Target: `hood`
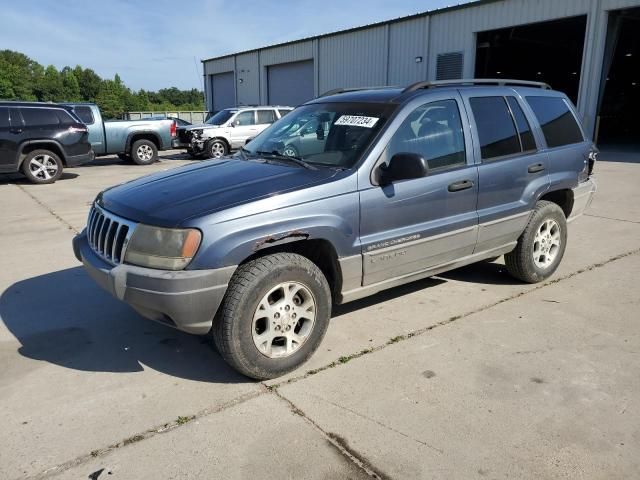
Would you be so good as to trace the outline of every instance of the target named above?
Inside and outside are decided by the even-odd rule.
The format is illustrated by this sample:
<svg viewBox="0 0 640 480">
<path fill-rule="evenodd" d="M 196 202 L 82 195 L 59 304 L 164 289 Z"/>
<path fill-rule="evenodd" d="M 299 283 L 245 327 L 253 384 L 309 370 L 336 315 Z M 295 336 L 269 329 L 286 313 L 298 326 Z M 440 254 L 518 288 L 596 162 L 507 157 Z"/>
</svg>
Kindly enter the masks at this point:
<svg viewBox="0 0 640 480">
<path fill-rule="evenodd" d="M 225 158 L 177 168 L 147 176 L 106 190 L 99 194 L 96 201 L 101 206 L 111 212 L 134 221 L 166 227 L 176 227 L 186 220 L 198 217 L 228 208 L 324 182 L 336 176 L 337 170 L 322 168 L 311 170 L 295 165 L 267 163 L 231 158 Z"/>
<path fill-rule="evenodd" d="M 220 128 L 223 126 L 221 125 L 215 125 L 207 124 L 201 123 L 203 124 L 195 124 L 183 127 L 180 127 L 185 130 L 204 129 L 209 129 Z"/>
</svg>

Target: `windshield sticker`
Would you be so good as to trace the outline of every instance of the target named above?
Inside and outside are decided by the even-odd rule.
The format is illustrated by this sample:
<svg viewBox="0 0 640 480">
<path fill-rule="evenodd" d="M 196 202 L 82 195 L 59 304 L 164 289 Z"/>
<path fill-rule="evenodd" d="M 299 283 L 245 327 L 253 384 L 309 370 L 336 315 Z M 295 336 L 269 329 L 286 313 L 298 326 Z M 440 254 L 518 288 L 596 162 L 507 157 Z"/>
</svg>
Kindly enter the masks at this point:
<svg viewBox="0 0 640 480">
<path fill-rule="evenodd" d="M 373 128 L 376 124 L 379 119 L 380 118 L 364 116 L 346 115 L 342 115 L 335 123 L 335 125 L 355 126 L 367 128 Z"/>
</svg>

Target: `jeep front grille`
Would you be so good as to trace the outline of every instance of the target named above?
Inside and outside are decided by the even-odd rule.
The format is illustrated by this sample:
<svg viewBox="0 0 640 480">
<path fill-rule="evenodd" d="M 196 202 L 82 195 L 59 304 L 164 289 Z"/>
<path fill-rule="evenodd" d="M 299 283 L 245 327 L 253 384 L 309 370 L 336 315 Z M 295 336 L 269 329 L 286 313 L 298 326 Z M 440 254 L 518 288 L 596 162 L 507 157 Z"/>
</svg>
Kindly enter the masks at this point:
<svg viewBox="0 0 640 480">
<path fill-rule="evenodd" d="M 109 212 L 94 204 L 90 210 L 86 229 L 88 241 L 90 246 L 95 253 L 103 259 L 114 265 L 121 264 L 124 260 L 125 254 L 128 243 L 137 223 L 124 219 Z"/>
</svg>

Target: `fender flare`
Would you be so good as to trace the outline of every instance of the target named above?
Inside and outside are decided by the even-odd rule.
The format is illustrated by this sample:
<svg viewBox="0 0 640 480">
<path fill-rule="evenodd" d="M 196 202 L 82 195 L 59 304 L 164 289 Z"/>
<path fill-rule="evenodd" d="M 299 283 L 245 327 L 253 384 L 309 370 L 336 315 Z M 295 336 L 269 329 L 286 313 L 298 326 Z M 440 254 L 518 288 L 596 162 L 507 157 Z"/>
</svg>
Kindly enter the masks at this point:
<svg viewBox="0 0 640 480">
<path fill-rule="evenodd" d="M 164 145 L 162 139 L 158 133 L 152 130 L 141 130 L 132 132 L 128 135 L 125 143 L 125 147 L 124 151 L 130 153 L 131 147 L 134 142 L 133 137 L 140 135 L 149 135 L 153 136 L 156 141 L 156 143 L 158 150 L 164 149 Z"/>
<path fill-rule="evenodd" d="M 17 153 L 17 167 L 19 171 L 23 162 L 25 154 L 23 152 L 25 148 L 32 145 L 47 144 L 52 144 L 56 146 L 59 151 L 60 158 L 64 165 L 66 161 L 65 151 L 62 145 L 57 141 L 53 139 L 34 139 L 25 141 L 21 144 Z M 58 154 L 57 152 L 54 153 Z"/>
</svg>

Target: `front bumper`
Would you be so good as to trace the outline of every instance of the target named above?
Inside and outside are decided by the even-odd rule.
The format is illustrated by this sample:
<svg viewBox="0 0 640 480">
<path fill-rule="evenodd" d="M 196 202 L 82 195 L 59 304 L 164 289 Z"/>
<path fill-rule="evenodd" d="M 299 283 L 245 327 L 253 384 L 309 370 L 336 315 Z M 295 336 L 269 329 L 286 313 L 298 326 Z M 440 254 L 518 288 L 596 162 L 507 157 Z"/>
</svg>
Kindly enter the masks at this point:
<svg viewBox="0 0 640 480">
<path fill-rule="evenodd" d="M 71 167 L 77 166 L 93 161 L 95 158 L 95 153 L 92 149 L 88 153 L 80 155 L 72 156 L 68 156 L 65 158 L 66 166 Z"/>
<path fill-rule="evenodd" d="M 581 216 L 590 205 L 597 190 L 597 185 L 593 178 L 591 177 L 585 181 L 580 183 L 577 187 L 573 189 L 573 206 L 570 214 L 567 220 L 570 222 Z"/>
<path fill-rule="evenodd" d="M 229 281 L 236 268 L 232 266 L 218 269 L 204 270 L 165 271 L 124 264 L 114 266 L 106 262 L 96 255 L 90 247 L 84 231 L 73 239 L 73 247 L 75 255 L 96 283 L 120 300 L 128 304 L 145 317 L 193 334 L 205 334 L 210 331 L 213 319 L 222 301 Z"/>
</svg>

